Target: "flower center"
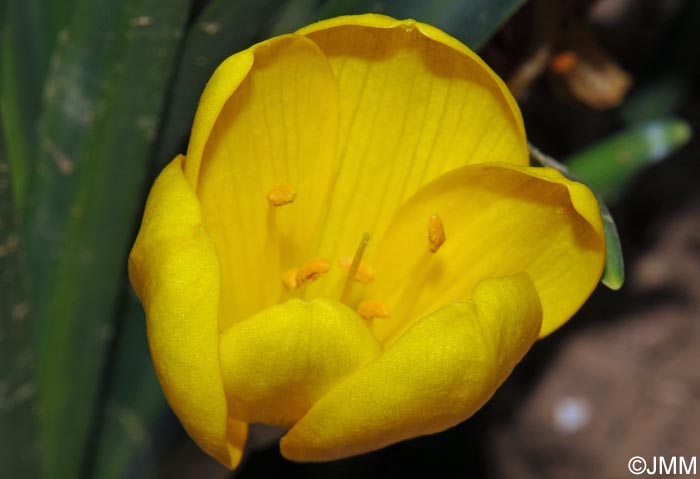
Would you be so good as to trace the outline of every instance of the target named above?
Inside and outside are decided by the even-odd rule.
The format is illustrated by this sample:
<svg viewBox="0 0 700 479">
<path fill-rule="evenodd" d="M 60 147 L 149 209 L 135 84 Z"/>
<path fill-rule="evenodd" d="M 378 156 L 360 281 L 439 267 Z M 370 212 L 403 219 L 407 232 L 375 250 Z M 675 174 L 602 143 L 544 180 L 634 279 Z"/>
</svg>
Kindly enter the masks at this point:
<svg viewBox="0 0 700 479">
<path fill-rule="evenodd" d="M 355 283 L 368 284 L 374 280 L 375 276 L 374 268 L 363 259 L 367 247 L 371 239 L 370 233 L 365 232 L 362 237 L 353 257 L 347 256 L 338 257 L 338 266 L 347 272 L 340 295 L 340 301 L 349 306 L 357 305 L 355 309 L 358 315 L 366 320 L 372 320 L 376 318 L 387 318 L 390 314 L 390 308 L 385 302 L 372 298 L 365 298 L 358 301 L 357 295 L 353 299 L 353 288 Z M 329 259 L 320 257 L 309 260 L 300 266 L 286 270 L 282 275 L 282 282 L 287 291 L 299 290 L 329 272 L 331 265 Z M 414 270 L 413 274 L 420 275 L 427 267 L 431 256 L 437 252 L 445 242 L 446 237 L 443 223 L 439 215 L 434 214 L 429 217 L 427 224 L 427 230 L 428 250 Z M 266 198 L 269 205 L 271 215 L 274 209 L 294 202 L 297 193 L 289 184 L 280 184 L 269 191 Z M 405 300 L 408 291 L 404 288 L 400 297 Z M 267 219 L 274 221 L 274 215 Z"/>
</svg>

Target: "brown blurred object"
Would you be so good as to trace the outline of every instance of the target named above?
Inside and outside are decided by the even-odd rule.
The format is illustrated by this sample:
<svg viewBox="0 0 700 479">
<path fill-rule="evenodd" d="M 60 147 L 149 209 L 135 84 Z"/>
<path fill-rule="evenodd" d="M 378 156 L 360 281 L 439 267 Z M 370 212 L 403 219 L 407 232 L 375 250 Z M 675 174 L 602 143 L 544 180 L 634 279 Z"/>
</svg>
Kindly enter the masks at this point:
<svg viewBox="0 0 700 479">
<path fill-rule="evenodd" d="M 545 71 L 551 59 L 553 50 L 558 40 L 567 2 L 559 0 L 536 0 L 532 6 L 531 32 L 525 33 L 530 37 L 524 59 L 520 61 L 508 77 L 507 83 L 509 88 L 515 97 L 519 99 L 526 97 L 534 83 Z M 511 38 L 509 43 L 516 44 L 520 40 Z"/>
<path fill-rule="evenodd" d="M 598 42 L 593 33 L 584 23 L 573 22 L 564 30 L 560 43 L 560 51 L 555 55 L 550 63 L 550 76 L 555 92 L 566 99 L 577 101 L 597 110 L 603 110 L 615 107 L 623 101 L 632 83 L 630 75 L 624 70 L 619 65 Z"/>
<path fill-rule="evenodd" d="M 700 200 L 694 207 L 686 211 L 681 211 L 668 225 L 664 225 L 664 233 L 658 240 L 657 247 L 643 257 L 634 265 L 630 282 L 632 287 L 642 292 L 651 293 L 665 288 L 683 292 L 685 297 L 691 301 L 695 301 L 698 309 L 698 320 L 700 317 Z"/>
<path fill-rule="evenodd" d="M 614 24 L 620 21 L 624 16 L 629 14 L 630 10 L 636 6 L 637 0 L 596 0 L 590 8 L 589 12 L 589 18 L 594 22 L 600 24 Z"/>
<path fill-rule="evenodd" d="M 534 84 L 545 72 L 549 71 L 549 79 L 558 96 L 570 102 L 583 105 L 596 110 L 610 109 L 620 104 L 631 86 L 631 77 L 603 47 L 585 21 L 587 10 L 599 4 L 587 2 L 583 4 L 574 0 L 536 0 L 528 11 L 521 16 L 522 23 L 527 23 L 527 31 L 515 27 L 504 33 L 504 42 L 511 53 L 518 50 L 520 45 L 526 44 L 524 52 L 515 54 L 522 58 L 506 75 L 509 88 L 517 99 L 525 98 Z M 504 64 L 504 52 L 497 52 L 492 49 L 485 54 L 489 60 L 497 56 L 496 63 Z"/>
</svg>

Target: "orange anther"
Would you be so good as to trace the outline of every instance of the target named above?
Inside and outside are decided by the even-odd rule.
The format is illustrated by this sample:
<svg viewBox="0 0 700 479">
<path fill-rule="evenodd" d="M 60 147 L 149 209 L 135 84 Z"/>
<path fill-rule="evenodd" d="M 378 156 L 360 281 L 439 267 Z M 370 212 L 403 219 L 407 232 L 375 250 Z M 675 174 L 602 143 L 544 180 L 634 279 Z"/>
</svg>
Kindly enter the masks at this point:
<svg viewBox="0 0 700 479">
<path fill-rule="evenodd" d="M 323 274 L 329 271 L 330 267 L 330 264 L 328 260 L 323 258 L 316 258 L 304 264 L 297 270 L 296 275 L 297 288 L 307 281 L 313 281 Z"/>
<path fill-rule="evenodd" d="M 368 299 L 360 302 L 357 308 L 357 312 L 363 319 L 368 320 L 375 318 L 387 318 L 389 315 L 389 309 L 387 305 L 381 301 Z"/>
<path fill-rule="evenodd" d="M 374 278 L 374 271 L 372 267 L 363 261 L 361 261 L 359 265 L 354 279 L 360 283 L 367 284 L 371 282 Z M 353 259 L 348 256 L 342 256 L 338 259 L 338 263 L 341 268 L 347 271 L 351 268 Z"/>
<path fill-rule="evenodd" d="M 430 218 L 428 224 L 428 238 L 430 250 L 431 253 L 435 253 L 442 245 L 446 239 L 443 222 L 437 214 L 433 214 Z"/>
<path fill-rule="evenodd" d="M 295 200 L 296 194 L 294 190 L 290 185 L 286 184 L 280 184 L 272 189 L 267 195 L 267 200 L 269 205 L 277 207 L 285 205 L 291 203 Z"/>
</svg>

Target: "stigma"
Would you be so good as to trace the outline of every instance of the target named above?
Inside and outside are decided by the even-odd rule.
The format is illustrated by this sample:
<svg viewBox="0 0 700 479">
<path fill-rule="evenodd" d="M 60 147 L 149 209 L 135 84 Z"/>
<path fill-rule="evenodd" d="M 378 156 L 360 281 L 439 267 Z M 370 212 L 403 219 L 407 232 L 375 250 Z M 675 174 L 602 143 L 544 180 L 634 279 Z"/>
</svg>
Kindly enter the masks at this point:
<svg viewBox="0 0 700 479">
<path fill-rule="evenodd" d="M 354 282 L 358 274 L 363 255 L 371 237 L 366 231 L 363 235 L 355 254 L 348 268 L 348 275 L 347 275 L 341 296 L 341 302 L 347 303 L 349 302 Z"/>
</svg>

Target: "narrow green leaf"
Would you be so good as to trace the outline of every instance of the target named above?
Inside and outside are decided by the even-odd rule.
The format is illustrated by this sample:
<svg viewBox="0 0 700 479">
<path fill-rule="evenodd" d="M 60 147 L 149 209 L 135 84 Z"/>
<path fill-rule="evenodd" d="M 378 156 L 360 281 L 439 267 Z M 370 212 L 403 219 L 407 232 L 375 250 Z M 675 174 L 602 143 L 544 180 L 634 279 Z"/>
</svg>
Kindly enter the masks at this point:
<svg viewBox="0 0 700 479">
<path fill-rule="evenodd" d="M 691 126 L 683 120 L 670 118 L 653 121 L 631 127 L 588 148 L 569 157 L 565 162 L 570 172 L 580 178 L 599 193 L 604 199 L 613 200 L 619 194 L 629 179 L 643 168 L 664 159 L 687 143 L 691 136 Z"/>
<path fill-rule="evenodd" d="M 3 103 L 2 115 L 7 137 L 8 156 L 12 169 L 14 202 L 19 213 L 23 210 L 27 188 L 33 172 L 33 162 L 36 152 L 36 126 L 40 115 L 44 81 L 49 65 L 50 56 L 55 46 L 59 31 L 64 28 L 74 0 L 12 0 L 3 5 L 3 13 L 0 17 L 0 97 Z"/>
<path fill-rule="evenodd" d="M 0 460 L 0 478 L 28 478 L 39 477 L 39 448 L 38 419 L 36 415 L 36 397 L 37 385 L 35 368 L 34 331 L 28 316 L 30 306 L 26 285 L 25 265 L 19 219 L 14 209 L 9 161 L 7 157 L 0 120 L 0 365 Z"/>
<path fill-rule="evenodd" d="M 383 13 L 400 19 L 413 18 L 419 21 L 431 24 L 442 29 L 459 39 L 471 48 L 477 50 L 483 47 L 505 21 L 524 4 L 526 0 L 438 0 L 434 1 L 414 0 L 392 0 L 380 2 L 372 0 L 330 0 L 325 8 L 321 9 L 321 17 L 326 18 L 345 14 L 374 13 Z"/>
<path fill-rule="evenodd" d="M 116 345 L 108 397 L 101 423 L 100 437 L 94 466 L 89 476 L 98 479 L 137 479 L 154 477 L 162 452 L 172 445 L 175 438 L 174 434 L 167 434 L 168 430 L 178 431 L 174 418 L 167 405 L 156 376 L 150 357 L 146 334 L 146 324 L 142 306 L 134 294 L 129 293 Z"/>
<path fill-rule="evenodd" d="M 624 283 L 625 274 L 622 250 L 616 226 L 613 218 L 603 199 L 598 194 L 594 188 L 587 182 L 586 178 L 578 176 L 569 170 L 566 166 L 541 152 L 531 144 L 530 147 L 530 154 L 531 158 L 541 165 L 553 168 L 558 170 L 568 178 L 585 183 L 590 187 L 597 197 L 604 228 L 606 244 L 606 263 L 601 281 L 604 285 L 613 290 L 617 290 L 621 288 Z"/>
<path fill-rule="evenodd" d="M 683 101 L 688 95 L 691 87 L 689 77 L 666 74 L 647 83 L 636 90 L 624 103 L 620 109 L 620 116 L 628 125 L 636 125 L 671 115 L 680 107 Z"/>
<path fill-rule="evenodd" d="M 143 188 L 161 112 L 163 98 L 189 9 L 189 0 L 173 0 L 166 3 L 156 0 L 80 0 L 76 5 L 72 24 L 62 35 L 47 78 L 44 112 L 39 126 L 36 174 L 30 186 L 26 225 L 28 254 L 34 297 L 33 314 L 37 325 L 39 400 L 42 413 L 42 435 L 45 454 L 44 473 L 47 478 L 78 478 L 95 411 L 98 387 L 107 344 L 112 335 L 112 323 L 134 225 L 141 205 Z"/>
<path fill-rule="evenodd" d="M 202 11 L 190 29 L 186 37 L 182 56 L 178 68 L 158 149 L 157 170 L 161 169 L 178 154 L 184 152 L 184 144 L 189 133 L 200 96 L 208 80 L 218 65 L 227 57 L 251 45 L 263 24 L 276 12 L 280 5 L 279 0 L 262 0 L 254 2 L 233 2 L 226 0 L 214 0 Z"/>
<path fill-rule="evenodd" d="M 606 263 L 601 282 L 610 289 L 615 291 L 620 289 L 624 283 L 625 276 L 622 250 L 618 232 L 613 218 L 608 208 L 602 199 L 598 197 L 605 234 L 606 242 Z"/>
</svg>

